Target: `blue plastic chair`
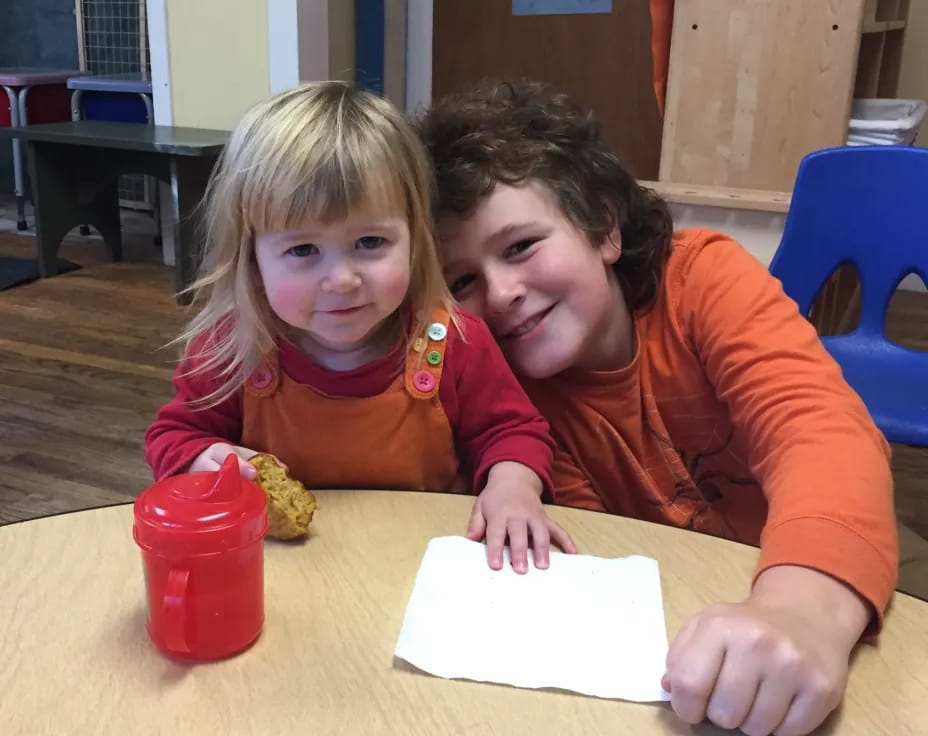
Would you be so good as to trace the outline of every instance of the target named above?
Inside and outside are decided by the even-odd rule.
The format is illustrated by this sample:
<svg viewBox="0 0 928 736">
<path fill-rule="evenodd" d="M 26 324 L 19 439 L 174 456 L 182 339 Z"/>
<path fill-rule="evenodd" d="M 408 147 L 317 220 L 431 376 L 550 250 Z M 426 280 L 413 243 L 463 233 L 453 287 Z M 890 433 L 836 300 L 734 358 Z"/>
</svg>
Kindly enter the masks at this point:
<svg viewBox="0 0 928 736">
<path fill-rule="evenodd" d="M 887 146 L 833 148 L 810 154 L 801 161 L 782 240 L 769 269 L 782 282 L 786 293 L 798 303 L 801 313 L 808 315 L 814 300 L 826 280 L 842 264 L 853 264 L 859 272 L 863 313 L 858 328 L 849 334 L 822 338 L 824 345 L 840 364 L 847 382 L 861 395 L 874 420 L 889 441 L 928 448 L 928 354 L 890 343 L 883 334 L 887 307 L 901 279 L 914 272 L 928 284 L 928 149 Z"/>
</svg>

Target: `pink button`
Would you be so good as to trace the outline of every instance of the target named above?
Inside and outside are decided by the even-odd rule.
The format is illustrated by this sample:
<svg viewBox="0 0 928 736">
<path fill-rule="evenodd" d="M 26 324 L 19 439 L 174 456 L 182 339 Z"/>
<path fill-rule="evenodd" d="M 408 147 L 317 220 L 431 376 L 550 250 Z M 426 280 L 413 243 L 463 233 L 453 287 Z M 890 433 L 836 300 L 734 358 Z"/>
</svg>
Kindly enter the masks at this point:
<svg viewBox="0 0 928 736">
<path fill-rule="evenodd" d="M 435 387 L 435 378 L 431 373 L 425 370 L 420 370 L 414 374 L 412 379 L 414 388 L 423 393 L 428 393 Z"/>
<path fill-rule="evenodd" d="M 258 389 L 263 389 L 270 385 L 273 379 L 271 371 L 265 368 L 259 368 L 252 374 L 251 382 L 254 387 Z"/>
</svg>

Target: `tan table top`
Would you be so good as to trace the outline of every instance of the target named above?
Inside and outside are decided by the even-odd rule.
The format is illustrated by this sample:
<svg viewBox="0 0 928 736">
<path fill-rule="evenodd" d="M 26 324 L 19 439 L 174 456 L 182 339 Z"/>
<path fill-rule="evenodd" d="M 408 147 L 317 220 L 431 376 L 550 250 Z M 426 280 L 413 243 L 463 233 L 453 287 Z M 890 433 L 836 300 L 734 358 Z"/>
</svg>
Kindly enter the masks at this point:
<svg viewBox="0 0 928 736">
<path fill-rule="evenodd" d="M 668 706 L 610 701 L 555 691 L 536 691 L 431 677 L 393 660 L 392 654 L 421 557 L 430 537 L 463 533 L 472 499 L 434 494 L 345 491 L 319 493 L 321 508 L 307 543 L 266 543 L 266 625 L 255 647 L 236 658 L 206 665 L 179 664 L 160 655 L 146 638 L 141 557 L 131 538 L 132 506 L 93 510 L 0 527 L 0 709 L 3 734 L 314 734 L 643 734 L 722 734 L 707 724 L 693 729 L 677 721 Z M 640 553 L 659 559 L 668 629 L 672 634 L 687 617 L 714 601 L 740 599 L 746 593 L 757 552 L 752 548 L 684 531 L 591 512 L 552 507 L 550 515 L 568 527 L 583 552 L 609 557 Z M 897 594 L 878 647 L 862 646 L 856 656 L 843 709 L 820 732 L 844 736 L 926 734 L 928 725 L 928 604 Z"/>
</svg>

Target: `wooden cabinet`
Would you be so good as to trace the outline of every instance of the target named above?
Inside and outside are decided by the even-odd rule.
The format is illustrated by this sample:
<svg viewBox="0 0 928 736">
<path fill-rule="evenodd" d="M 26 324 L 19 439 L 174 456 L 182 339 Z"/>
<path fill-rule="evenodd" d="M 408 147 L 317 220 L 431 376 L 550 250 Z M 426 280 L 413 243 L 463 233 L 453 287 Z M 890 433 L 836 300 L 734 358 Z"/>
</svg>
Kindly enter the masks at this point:
<svg viewBox="0 0 928 736">
<path fill-rule="evenodd" d="M 810 151 L 845 144 L 853 97 L 895 97 L 909 0 L 676 0 L 658 182 L 652 184 L 672 201 L 785 212 L 800 160 Z"/>
</svg>

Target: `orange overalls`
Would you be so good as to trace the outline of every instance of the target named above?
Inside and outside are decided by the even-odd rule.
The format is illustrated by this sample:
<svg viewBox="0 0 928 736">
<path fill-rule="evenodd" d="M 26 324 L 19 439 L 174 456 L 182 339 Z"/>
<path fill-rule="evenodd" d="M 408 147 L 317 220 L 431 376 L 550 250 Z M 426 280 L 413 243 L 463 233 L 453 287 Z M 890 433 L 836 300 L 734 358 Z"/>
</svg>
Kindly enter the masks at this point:
<svg viewBox="0 0 928 736">
<path fill-rule="evenodd" d="M 272 453 L 288 466 L 291 475 L 312 488 L 391 489 L 466 492 L 470 485 L 462 476 L 462 465 L 456 453 L 453 431 L 438 396 L 444 360 L 449 319 L 446 309 L 436 310 L 425 337 L 417 339 L 406 355 L 405 369 L 382 394 L 361 398 L 330 396 L 294 381 L 279 370 L 276 351 L 247 381 L 244 393 L 242 445 L 258 451 Z"/>
</svg>

